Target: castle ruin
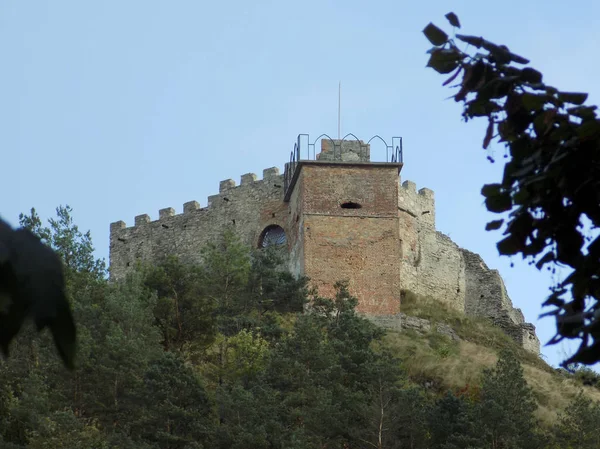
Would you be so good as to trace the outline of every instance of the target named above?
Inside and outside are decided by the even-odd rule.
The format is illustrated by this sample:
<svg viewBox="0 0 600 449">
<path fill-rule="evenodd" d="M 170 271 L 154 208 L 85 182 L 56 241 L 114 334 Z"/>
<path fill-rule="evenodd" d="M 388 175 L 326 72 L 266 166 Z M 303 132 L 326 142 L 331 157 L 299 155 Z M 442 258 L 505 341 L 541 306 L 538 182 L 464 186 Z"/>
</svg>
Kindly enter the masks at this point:
<svg viewBox="0 0 600 449">
<path fill-rule="evenodd" d="M 402 289 L 434 298 L 468 315 L 489 318 L 527 350 L 539 354 L 540 344 L 533 325 L 525 322 L 522 312 L 513 306 L 498 271 L 489 269 L 480 256 L 458 246 L 448 237 L 435 229 L 435 209 L 434 192 L 425 188 L 418 190 L 412 181 L 399 181 L 402 164 L 401 140 L 387 144 L 385 161 L 372 161 L 370 141 L 322 138 L 319 154 L 315 152 L 315 143 L 305 145 L 300 135 L 282 175 L 276 167 L 263 170 L 262 180 L 252 173 L 242 175 L 239 187 L 233 179 L 221 180 L 218 194 L 209 197 L 205 207 L 193 200 L 183 205 L 183 213 L 177 214 L 173 208 L 160 209 L 158 221 L 144 215 L 136 216 L 134 226 L 129 227 L 121 220 L 110 225 L 110 279 L 122 279 L 138 260 L 155 261 L 169 254 L 175 254 L 184 262 L 199 262 L 201 248 L 210 241 L 219 238 L 225 226 L 231 226 L 245 243 L 253 247 L 282 244 L 287 248 L 289 268 L 294 275 L 307 275 L 322 295 L 331 295 L 335 281 L 348 279 L 350 291 L 359 299 L 357 311 L 375 320 L 390 321 L 390 317 L 400 317 Z"/>
</svg>

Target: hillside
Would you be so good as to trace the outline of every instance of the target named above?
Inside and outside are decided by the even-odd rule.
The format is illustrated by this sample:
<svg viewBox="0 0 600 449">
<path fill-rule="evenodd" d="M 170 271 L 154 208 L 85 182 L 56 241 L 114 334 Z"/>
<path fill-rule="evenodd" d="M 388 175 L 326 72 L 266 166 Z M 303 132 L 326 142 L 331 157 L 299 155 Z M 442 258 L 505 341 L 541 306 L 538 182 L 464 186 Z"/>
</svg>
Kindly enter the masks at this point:
<svg viewBox="0 0 600 449">
<path fill-rule="evenodd" d="M 525 379 L 532 388 L 538 405 L 536 416 L 547 425 L 554 425 L 559 412 L 563 412 L 582 389 L 586 396 L 595 401 L 600 401 L 600 389 L 584 384 L 598 382 L 594 373 L 585 369 L 574 375 L 552 367 L 538 357 L 520 347 L 502 331 L 484 319 L 469 317 L 448 308 L 441 302 L 429 297 L 423 297 L 408 292 L 403 296 L 402 311 L 407 316 L 425 319 L 433 324 L 444 323 L 454 330 L 459 339 L 454 339 L 435 331 L 421 332 L 410 329 L 401 332 L 389 330 L 384 338 L 385 345 L 400 358 L 411 379 L 418 384 L 425 385 L 441 394 L 447 390 L 460 391 L 472 389 L 480 383 L 483 369 L 491 367 L 498 361 L 498 350 L 509 349 L 514 353 L 524 368 Z M 592 380 L 586 381 L 588 375 Z"/>
<path fill-rule="evenodd" d="M 289 274 L 277 249 L 252 250 L 227 229 L 218 240 L 203 247 L 201 264 L 187 264 L 172 256 L 151 265 L 139 265 L 123 280 L 108 283 L 102 262 L 94 259 L 90 235 L 79 232 L 65 207 L 50 229 L 43 228 L 36 214 L 21 219 L 63 258 L 68 292 L 78 330 L 76 370 L 68 373 L 57 356 L 50 335 L 25 328 L 11 346 L 10 359 L 0 364 L 0 449 L 103 449 L 114 448 L 137 449 L 281 449 L 366 448 L 457 449 L 480 448 L 547 449 L 600 447 L 600 396 L 598 375 L 581 370 L 577 375 L 560 374 L 488 322 L 467 317 L 435 300 L 403 292 L 404 330 L 385 330 L 357 312 L 358 299 L 351 295 L 346 282 L 336 283 L 333 297 L 320 297 L 307 280 Z"/>
</svg>

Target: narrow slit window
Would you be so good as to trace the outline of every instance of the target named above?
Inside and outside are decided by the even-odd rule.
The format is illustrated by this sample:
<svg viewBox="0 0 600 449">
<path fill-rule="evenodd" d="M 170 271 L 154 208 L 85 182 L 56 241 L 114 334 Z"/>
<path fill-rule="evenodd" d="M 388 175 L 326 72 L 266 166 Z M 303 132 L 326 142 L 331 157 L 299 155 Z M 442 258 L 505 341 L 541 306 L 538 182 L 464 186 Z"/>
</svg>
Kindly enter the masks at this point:
<svg viewBox="0 0 600 449">
<path fill-rule="evenodd" d="M 354 202 L 345 202 L 341 204 L 341 208 L 348 209 L 358 209 L 362 208 L 362 205 L 358 203 Z"/>
</svg>

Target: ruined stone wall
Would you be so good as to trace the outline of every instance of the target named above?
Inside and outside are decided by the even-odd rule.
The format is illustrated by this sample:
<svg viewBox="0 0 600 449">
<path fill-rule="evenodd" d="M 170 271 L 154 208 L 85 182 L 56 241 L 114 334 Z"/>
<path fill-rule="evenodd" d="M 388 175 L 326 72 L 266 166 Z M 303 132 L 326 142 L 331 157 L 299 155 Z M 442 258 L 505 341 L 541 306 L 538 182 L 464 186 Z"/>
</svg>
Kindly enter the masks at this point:
<svg viewBox="0 0 600 449">
<path fill-rule="evenodd" d="M 399 188 L 399 201 L 398 208 L 402 254 L 401 280 L 403 288 L 422 295 L 434 297 L 456 310 L 463 311 L 465 306 L 464 301 L 465 282 L 464 273 L 464 264 L 458 246 L 443 234 L 435 230 L 435 203 L 434 194 L 431 190 L 424 188 L 417 192 L 415 183 L 406 180 Z"/>
<path fill-rule="evenodd" d="M 488 318 L 529 351 L 539 354 L 540 344 L 533 325 L 525 322 L 522 312 L 514 307 L 508 295 L 503 281 L 498 271 L 489 269 L 480 256 L 457 246 L 449 237 L 435 229 L 435 208 L 433 191 L 421 188 L 418 193 L 414 182 L 406 181 L 400 186 L 398 208 L 401 244 L 401 280 L 402 288 L 440 301 L 451 307 L 468 315 Z"/>
<path fill-rule="evenodd" d="M 465 299 L 465 313 L 469 315 L 489 318 L 526 349 L 532 352 L 539 353 L 540 349 L 540 343 L 535 333 L 535 326 L 526 322 L 520 309 L 514 307 L 508 295 L 503 281 L 498 271 L 489 269 L 481 257 L 477 254 L 461 248 L 461 252 L 465 263 L 466 292 Z"/>
<path fill-rule="evenodd" d="M 110 275 L 112 280 L 122 278 L 137 259 L 148 261 L 156 261 L 169 254 L 177 254 L 183 262 L 196 263 L 200 261 L 200 250 L 209 242 L 219 238 L 225 227 L 232 227 L 246 244 L 256 247 L 261 233 L 266 227 L 272 224 L 282 226 L 287 234 L 289 221 L 287 204 L 283 202 L 283 177 L 277 168 L 263 170 L 263 179 L 258 181 L 253 173 L 241 176 L 241 185 L 237 186 L 232 179 L 220 182 L 219 194 L 210 196 L 206 207 L 202 207 L 195 201 L 184 203 L 182 214 L 176 214 L 173 208 L 160 209 L 158 220 L 153 220 L 147 215 L 136 216 L 134 226 L 129 227 L 122 221 L 111 224 L 110 241 Z"/>
</svg>

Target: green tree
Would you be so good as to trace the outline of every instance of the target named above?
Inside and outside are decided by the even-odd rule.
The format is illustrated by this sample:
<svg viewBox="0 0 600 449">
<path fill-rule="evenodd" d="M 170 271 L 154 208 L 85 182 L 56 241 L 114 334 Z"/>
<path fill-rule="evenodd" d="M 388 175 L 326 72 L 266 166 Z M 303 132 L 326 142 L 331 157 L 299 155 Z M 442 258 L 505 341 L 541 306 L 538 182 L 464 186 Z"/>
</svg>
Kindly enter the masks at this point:
<svg viewBox="0 0 600 449">
<path fill-rule="evenodd" d="M 559 415 L 559 422 L 556 431 L 556 439 L 559 447 L 565 449 L 590 449 L 600 447 L 600 404 L 593 401 L 581 391 L 578 394 L 571 402 L 564 412 Z"/>
<path fill-rule="evenodd" d="M 94 416 L 100 424 L 117 432 L 127 432 L 130 422 L 140 412 L 135 397 L 142 384 L 141 380 L 150 362 L 156 358 L 161 352 L 159 332 L 154 325 L 153 315 L 154 303 L 148 297 L 140 276 L 136 274 L 130 277 L 126 281 L 110 286 L 105 297 L 101 303 L 87 302 L 82 301 L 75 304 L 82 328 L 80 348 L 81 358 L 79 369 L 71 375 L 62 377 L 64 389 L 62 391 L 67 403 L 71 403 L 78 416 Z"/>
<path fill-rule="evenodd" d="M 202 272 L 204 288 L 209 298 L 213 301 L 218 319 L 218 326 L 219 332 L 230 335 L 242 329 L 244 325 L 240 320 L 252 309 L 252 305 L 247 294 L 247 288 L 251 267 L 251 258 L 250 249 L 244 245 L 231 229 L 226 228 L 218 241 L 210 243 L 202 250 L 203 256 Z"/>
<path fill-rule="evenodd" d="M 215 305 L 206 292 L 206 288 L 203 284 L 200 267 L 182 263 L 176 256 L 169 256 L 161 263 L 155 266 L 146 267 L 144 271 L 144 284 L 157 295 L 157 299 L 154 314 L 155 322 L 162 335 L 162 345 L 167 350 L 176 350 L 189 357 L 195 357 L 213 343 L 216 330 L 214 312 Z"/>
<path fill-rule="evenodd" d="M 19 222 L 22 227 L 29 230 L 57 253 L 63 262 L 68 273 L 86 273 L 98 278 L 103 278 L 106 274 L 105 261 L 95 258 L 93 245 L 90 231 L 82 233 L 72 217 L 73 210 L 69 205 L 63 206 L 56 207 L 56 217 L 48 220 L 49 226 L 44 226 L 41 219 L 33 207 L 28 215 L 21 213 L 19 217 Z"/>
<path fill-rule="evenodd" d="M 464 104 L 463 116 L 466 121 L 483 116 L 489 123 L 482 143 L 485 150 L 495 138 L 507 148 L 504 174 L 500 182 L 483 186 L 482 192 L 488 211 L 505 214 L 504 238 L 497 244 L 500 254 L 511 256 L 519 254 L 536 264 L 538 269 L 565 266 L 569 268 L 569 275 L 555 287 L 543 305 L 553 307 L 548 314 L 556 316 L 557 332 L 551 343 L 557 343 L 565 338 L 579 340 L 581 345 L 574 355 L 564 362 L 564 366 L 574 362 L 592 364 L 600 360 L 600 279 L 597 275 L 600 267 L 600 237 L 593 231 L 600 226 L 600 204 L 598 197 L 600 174 L 600 121 L 596 115 L 597 106 L 585 105 L 587 94 L 562 91 L 544 83 L 542 74 L 531 67 L 522 67 L 528 60 L 510 51 L 506 46 L 494 44 L 480 37 L 457 34 L 451 38 L 441 29 L 430 23 L 423 32 L 432 44 L 428 66 L 442 74 L 454 72 L 444 84 L 448 84 L 462 74 L 454 100 Z M 488 223 L 486 230 L 500 229 L 503 225 L 504 218 Z M 445 15 L 453 27 L 460 28 L 459 20 L 453 12 Z M 461 50 L 458 45 L 463 42 L 474 54 Z"/>
<path fill-rule="evenodd" d="M 451 391 L 437 401 L 428 413 L 428 423 L 431 435 L 431 449 L 466 449 L 478 447 L 479 438 L 477 436 L 477 429 L 475 424 L 474 407 L 462 397 L 455 396 Z"/>
<path fill-rule="evenodd" d="M 536 424 L 534 413 L 537 407 L 531 388 L 527 384 L 523 374 L 523 369 L 520 363 L 513 353 L 508 350 L 502 350 L 495 367 L 484 370 L 481 392 L 481 399 L 476 409 L 477 427 L 481 434 L 482 442 L 491 449 L 519 449 L 534 448 L 538 445 L 534 431 Z"/>
<path fill-rule="evenodd" d="M 381 391 L 378 379 L 385 383 L 386 396 L 390 388 L 388 373 L 383 373 L 383 362 L 372 346 L 383 336 L 383 331 L 367 320 L 357 315 L 355 311 L 357 300 L 349 294 L 346 283 L 337 283 L 337 293 L 334 299 L 315 297 L 311 298 L 309 311 L 297 317 L 291 333 L 274 348 L 267 374 L 271 387 L 278 391 L 281 398 L 280 413 L 282 424 L 289 431 L 284 442 L 284 447 L 359 447 L 374 444 L 380 434 L 377 427 L 381 419 L 374 406 Z M 387 414 L 383 420 L 388 425 Z"/>
<path fill-rule="evenodd" d="M 261 315 L 267 311 L 276 311 L 280 313 L 295 312 L 301 312 L 305 305 L 308 292 L 306 286 L 308 278 L 302 277 L 296 278 L 290 273 L 285 264 L 285 258 L 280 247 L 276 246 L 268 246 L 266 249 L 255 250 L 252 256 L 248 287 L 251 306 L 257 310 Z"/>
<path fill-rule="evenodd" d="M 143 415 L 132 427 L 133 434 L 145 441 L 156 444 L 162 449 L 193 449 L 205 447 L 212 447 L 210 443 L 211 428 L 214 423 L 212 409 L 208 396 L 199 378 L 193 371 L 177 354 L 166 352 L 150 364 L 143 378 L 143 388 L 139 391 L 138 402 L 143 405 Z"/>
</svg>

